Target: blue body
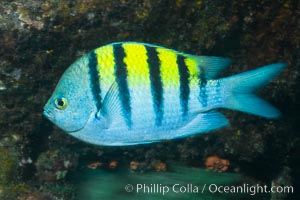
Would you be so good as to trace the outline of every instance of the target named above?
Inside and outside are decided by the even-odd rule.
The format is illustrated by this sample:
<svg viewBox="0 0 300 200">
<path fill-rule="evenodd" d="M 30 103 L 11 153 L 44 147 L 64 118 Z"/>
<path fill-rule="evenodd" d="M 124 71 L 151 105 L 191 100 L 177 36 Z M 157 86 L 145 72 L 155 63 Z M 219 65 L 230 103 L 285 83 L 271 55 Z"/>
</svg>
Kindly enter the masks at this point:
<svg viewBox="0 0 300 200">
<path fill-rule="evenodd" d="M 93 84 L 93 68 L 94 58 L 88 53 L 72 65 L 65 73 L 58 84 L 52 96 L 44 107 L 44 115 L 61 128 L 71 135 L 79 139 L 92 144 L 116 146 L 142 144 L 183 137 L 199 133 L 203 133 L 220 128 L 229 124 L 226 117 L 216 110 L 218 108 L 226 108 L 233 109 L 269 118 L 275 118 L 280 116 L 280 112 L 265 101 L 258 97 L 254 94 L 255 90 L 264 85 L 271 79 L 277 75 L 287 64 L 281 63 L 273 64 L 261 68 L 226 78 L 216 79 L 217 72 L 229 65 L 228 59 L 219 59 L 207 57 L 201 57 L 201 59 L 212 61 L 212 64 L 208 61 L 208 70 L 201 83 L 206 83 L 201 87 L 189 87 L 189 96 L 187 106 L 189 111 L 185 113 L 182 103 L 182 91 L 175 87 L 163 88 L 163 119 L 160 120 L 158 125 L 157 112 L 159 111 L 153 102 L 153 87 L 145 87 L 145 85 L 130 85 L 122 88 L 127 80 L 126 74 L 115 74 L 120 77 L 110 85 L 105 85 L 106 90 L 98 91 L 102 83 Z M 122 93 L 124 89 L 126 94 L 130 94 L 130 98 Z M 130 99 L 130 108 L 125 107 Z M 149 45 L 148 48 L 155 48 L 157 47 Z M 64 101 L 68 102 L 66 106 Z M 130 116 L 130 124 L 128 119 Z"/>
</svg>

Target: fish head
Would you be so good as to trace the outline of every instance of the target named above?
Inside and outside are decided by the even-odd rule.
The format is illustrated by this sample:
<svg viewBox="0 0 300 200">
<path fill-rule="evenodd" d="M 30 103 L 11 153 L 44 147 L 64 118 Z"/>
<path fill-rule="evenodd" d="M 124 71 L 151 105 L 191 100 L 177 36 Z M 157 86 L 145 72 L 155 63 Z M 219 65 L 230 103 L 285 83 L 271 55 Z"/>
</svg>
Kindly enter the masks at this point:
<svg viewBox="0 0 300 200">
<path fill-rule="evenodd" d="M 88 73 L 89 73 L 86 65 L 88 64 L 88 58 L 84 56 L 69 67 L 65 72 L 58 83 L 52 95 L 44 107 L 43 115 L 56 125 L 68 133 L 76 132 L 84 128 L 88 120 L 93 112 L 95 112 L 95 107 L 93 104 L 92 93 L 89 87 L 90 81 Z"/>
</svg>

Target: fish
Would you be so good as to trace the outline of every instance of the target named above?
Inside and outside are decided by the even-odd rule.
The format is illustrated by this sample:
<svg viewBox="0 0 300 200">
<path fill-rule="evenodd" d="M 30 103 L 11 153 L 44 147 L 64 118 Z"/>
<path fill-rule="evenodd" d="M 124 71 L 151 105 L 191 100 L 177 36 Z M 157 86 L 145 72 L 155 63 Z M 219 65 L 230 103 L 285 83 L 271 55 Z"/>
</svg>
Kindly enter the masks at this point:
<svg viewBox="0 0 300 200">
<path fill-rule="evenodd" d="M 44 116 L 71 136 L 91 144 L 106 146 L 120 146 L 144 144 L 185 137 L 197 134 L 209 132 L 229 125 L 228 119 L 217 108 L 232 109 L 267 118 L 279 118 L 281 115 L 280 111 L 264 100 L 256 95 L 255 91 L 265 85 L 282 71 L 288 64 L 280 63 L 271 64 L 252 70 L 222 78 L 218 77 L 222 71 L 231 65 L 231 59 L 222 57 L 194 55 L 181 52 L 156 45 L 144 43 L 126 41 L 111 43 L 92 50 L 77 60 L 64 72 L 53 93 L 44 107 Z"/>
</svg>

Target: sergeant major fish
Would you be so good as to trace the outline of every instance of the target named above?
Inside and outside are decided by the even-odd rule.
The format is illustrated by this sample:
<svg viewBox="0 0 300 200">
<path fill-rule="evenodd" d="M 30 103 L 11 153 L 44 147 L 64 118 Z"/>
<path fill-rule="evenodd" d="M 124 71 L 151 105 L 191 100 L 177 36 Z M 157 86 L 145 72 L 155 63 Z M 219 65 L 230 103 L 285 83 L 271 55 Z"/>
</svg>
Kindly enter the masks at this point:
<svg viewBox="0 0 300 200">
<path fill-rule="evenodd" d="M 142 144 L 189 136 L 194 134 L 208 132 L 228 125 L 228 121 L 225 116 L 215 109 L 220 108 L 227 108 L 241 111 L 268 118 L 276 118 L 280 116 L 280 112 L 265 101 L 254 94 L 255 90 L 261 87 L 278 74 L 287 65 L 283 63 L 272 64 L 250 71 L 224 78 L 217 79 L 220 72 L 231 64 L 230 59 L 220 57 L 198 56 L 184 53 L 151 44 L 132 42 L 120 42 L 106 45 L 91 51 L 79 59 L 68 68 L 61 78 L 53 94 L 44 107 L 44 115 L 55 124 L 69 134 L 83 141 L 99 145 L 107 145 L 116 146 Z"/>
</svg>

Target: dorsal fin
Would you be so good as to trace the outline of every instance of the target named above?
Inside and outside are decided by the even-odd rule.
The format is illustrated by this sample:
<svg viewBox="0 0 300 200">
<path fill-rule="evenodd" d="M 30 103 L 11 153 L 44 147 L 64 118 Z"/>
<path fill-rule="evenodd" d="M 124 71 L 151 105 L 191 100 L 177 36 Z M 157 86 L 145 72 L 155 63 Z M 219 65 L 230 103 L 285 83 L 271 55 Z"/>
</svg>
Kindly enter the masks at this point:
<svg viewBox="0 0 300 200">
<path fill-rule="evenodd" d="M 201 75 L 206 79 L 208 80 L 212 79 L 216 79 L 219 74 L 227 67 L 231 65 L 231 59 L 222 57 L 206 56 L 193 56 L 193 57 L 196 61 L 200 70 Z"/>
</svg>

